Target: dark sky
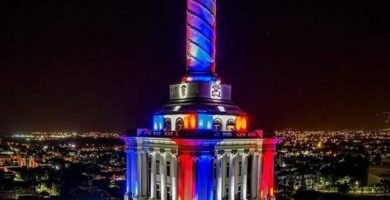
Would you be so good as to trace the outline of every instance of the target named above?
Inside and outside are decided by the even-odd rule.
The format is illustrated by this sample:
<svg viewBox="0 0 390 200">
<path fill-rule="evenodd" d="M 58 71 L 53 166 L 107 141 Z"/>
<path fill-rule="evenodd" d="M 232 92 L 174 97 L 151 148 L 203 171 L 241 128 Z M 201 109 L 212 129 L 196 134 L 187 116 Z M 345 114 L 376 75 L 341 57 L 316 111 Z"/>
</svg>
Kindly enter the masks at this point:
<svg viewBox="0 0 390 200">
<path fill-rule="evenodd" d="M 26 0 L 0 1 L 0 132 L 8 132 L 30 130 L 123 130 L 128 128 L 143 127 L 150 125 L 151 115 L 168 97 L 168 85 L 177 82 L 185 72 L 185 0 L 76 1 L 60 0 L 32 1 Z M 233 85 L 233 98 L 251 117 L 252 126 L 273 129 L 288 127 L 318 129 L 384 126 L 376 113 L 390 110 L 390 14 L 385 0 L 367 1 L 319 0 L 218 0 L 217 71 L 223 81 Z"/>
</svg>

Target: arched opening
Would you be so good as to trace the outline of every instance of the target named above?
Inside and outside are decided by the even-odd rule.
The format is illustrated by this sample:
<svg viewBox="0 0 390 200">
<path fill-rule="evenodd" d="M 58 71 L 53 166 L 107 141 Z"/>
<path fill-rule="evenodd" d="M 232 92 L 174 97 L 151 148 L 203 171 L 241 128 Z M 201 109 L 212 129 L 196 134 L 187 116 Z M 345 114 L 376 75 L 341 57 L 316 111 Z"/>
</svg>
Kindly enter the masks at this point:
<svg viewBox="0 0 390 200">
<path fill-rule="evenodd" d="M 234 131 L 235 129 L 235 121 L 233 119 L 229 119 L 227 120 L 226 129 L 228 131 Z"/>
<path fill-rule="evenodd" d="M 167 131 L 171 131 L 172 127 L 171 119 L 169 118 L 165 118 L 164 121 L 164 130 Z"/>
<path fill-rule="evenodd" d="M 183 119 L 179 117 L 179 118 L 176 119 L 175 128 L 176 131 L 180 131 L 183 130 L 184 127 L 184 123 Z"/>
<path fill-rule="evenodd" d="M 217 131 L 222 131 L 222 120 L 219 118 L 215 118 L 213 121 L 213 129 Z"/>
</svg>

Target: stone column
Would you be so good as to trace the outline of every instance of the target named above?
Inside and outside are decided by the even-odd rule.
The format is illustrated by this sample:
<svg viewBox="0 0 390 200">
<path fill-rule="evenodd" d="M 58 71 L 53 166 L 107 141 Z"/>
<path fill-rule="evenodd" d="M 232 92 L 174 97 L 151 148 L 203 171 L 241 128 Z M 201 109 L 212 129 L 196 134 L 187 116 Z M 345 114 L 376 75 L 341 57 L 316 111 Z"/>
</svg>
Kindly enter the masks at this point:
<svg viewBox="0 0 390 200">
<path fill-rule="evenodd" d="M 135 161 L 136 159 L 136 169 L 137 167 L 135 174 L 136 172 L 136 182 L 133 195 L 133 199 L 145 199 L 147 195 L 147 187 L 146 166 L 146 155 L 143 149 L 137 149 L 136 156 Z M 133 184 L 135 183 L 134 181 Z"/>
<path fill-rule="evenodd" d="M 230 153 L 229 156 L 229 200 L 235 200 L 235 194 L 236 190 L 235 186 L 236 184 L 235 180 L 236 176 L 235 171 L 236 173 L 235 166 L 235 159 L 236 155 L 232 153 Z"/>
<path fill-rule="evenodd" d="M 216 196 L 216 200 L 222 200 L 223 190 L 223 175 L 224 177 L 223 170 L 223 164 L 222 166 L 223 160 L 223 154 L 218 154 L 217 152 L 216 158 L 217 156 L 216 165 Z"/>
<path fill-rule="evenodd" d="M 131 196 L 131 187 L 132 189 L 131 182 L 132 184 L 131 177 L 131 169 L 132 171 L 131 164 L 131 156 L 133 151 L 128 147 L 126 147 L 126 180 L 126 191 L 124 199 L 126 200 L 130 200 Z"/>
<path fill-rule="evenodd" d="M 156 199 L 156 152 L 152 151 L 154 152 L 151 152 L 151 172 L 150 177 L 151 175 L 150 190 L 150 198 L 152 199 Z"/>
<path fill-rule="evenodd" d="M 226 194 L 226 186 L 228 179 L 228 175 L 227 168 L 228 164 L 227 161 L 228 157 L 228 153 L 224 153 L 222 157 L 222 198 L 226 197 L 229 194 Z"/>
<path fill-rule="evenodd" d="M 147 158 L 147 154 L 144 150 L 141 154 L 142 159 L 141 170 L 142 178 L 141 176 L 142 184 L 142 189 L 141 193 L 142 199 L 146 199 L 148 194 L 147 195 L 148 190 L 148 186 L 147 182 L 148 178 L 148 167 Z"/>
<path fill-rule="evenodd" d="M 259 161 L 258 152 L 252 152 L 251 154 L 252 158 L 251 169 L 252 167 L 251 184 L 251 198 L 253 199 L 257 199 L 259 190 L 259 183 L 260 179 L 258 178 L 260 173 L 259 172 L 259 167 L 258 165 Z"/>
<path fill-rule="evenodd" d="M 160 186 L 161 196 L 161 200 L 166 200 L 167 198 L 167 190 L 166 173 L 167 169 L 166 160 L 166 154 L 167 153 L 163 152 L 161 153 L 160 154 Z"/>
<path fill-rule="evenodd" d="M 259 151 L 258 156 L 257 164 L 258 166 L 258 172 L 257 176 L 258 174 L 257 180 L 258 178 L 257 184 L 258 184 L 257 188 L 258 186 L 258 196 L 260 200 L 262 197 L 261 185 L 263 172 L 263 157 L 262 152 L 261 150 L 257 150 Z"/>
<path fill-rule="evenodd" d="M 176 154 L 171 154 L 171 166 L 170 170 L 171 180 L 171 192 L 172 200 L 177 200 L 177 168 L 177 159 Z"/>
<path fill-rule="evenodd" d="M 248 154 L 244 153 L 241 153 L 241 186 L 241 198 L 242 200 L 246 200 L 247 198 L 247 172 L 248 158 Z"/>
</svg>

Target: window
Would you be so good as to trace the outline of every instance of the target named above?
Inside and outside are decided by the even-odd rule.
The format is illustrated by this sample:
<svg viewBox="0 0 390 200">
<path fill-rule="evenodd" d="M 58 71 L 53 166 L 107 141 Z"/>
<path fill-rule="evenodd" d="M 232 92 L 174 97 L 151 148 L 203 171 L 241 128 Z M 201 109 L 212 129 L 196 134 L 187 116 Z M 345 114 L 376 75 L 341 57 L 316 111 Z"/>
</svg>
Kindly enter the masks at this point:
<svg viewBox="0 0 390 200">
<path fill-rule="evenodd" d="M 175 129 L 176 131 L 180 131 L 183 130 L 184 124 L 184 123 L 183 119 L 179 117 L 179 118 L 176 119 Z"/>
<path fill-rule="evenodd" d="M 234 131 L 235 129 L 235 121 L 232 119 L 228 119 L 226 126 L 227 131 Z"/>
<path fill-rule="evenodd" d="M 171 131 L 172 126 L 171 119 L 169 118 L 165 118 L 164 121 L 164 130 L 167 131 Z"/>
<path fill-rule="evenodd" d="M 215 118 L 213 121 L 213 129 L 217 131 L 222 131 L 222 120 L 219 118 Z"/>
</svg>

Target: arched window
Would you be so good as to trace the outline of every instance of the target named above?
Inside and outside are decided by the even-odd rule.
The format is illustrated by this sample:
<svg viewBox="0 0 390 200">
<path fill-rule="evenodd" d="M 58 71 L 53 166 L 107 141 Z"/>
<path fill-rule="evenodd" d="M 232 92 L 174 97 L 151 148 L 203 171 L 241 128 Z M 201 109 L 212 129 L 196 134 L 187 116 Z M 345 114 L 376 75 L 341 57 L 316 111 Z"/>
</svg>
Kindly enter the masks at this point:
<svg viewBox="0 0 390 200">
<path fill-rule="evenodd" d="M 213 129 L 217 131 L 222 131 L 222 120 L 219 118 L 215 118 L 213 121 Z"/>
<path fill-rule="evenodd" d="M 167 131 L 171 131 L 172 126 L 171 119 L 169 118 L 165 118 L 164 121 L 164 130 Z"/>
<path fill-rule="evenodd" d="M 233 119 L 229 119 L 227 120 L 226 129 L 228 131 L 234 131 L 235 129 L 235 121 Z"/>
<path fill-rule="evenodd" d="M 183 119 L 179 117 L 179 118 L 176 119 L 175 128 L 176 131 L 180 131 L 183 130 L 184 124 L 184 123 Z"/>
</svg>

